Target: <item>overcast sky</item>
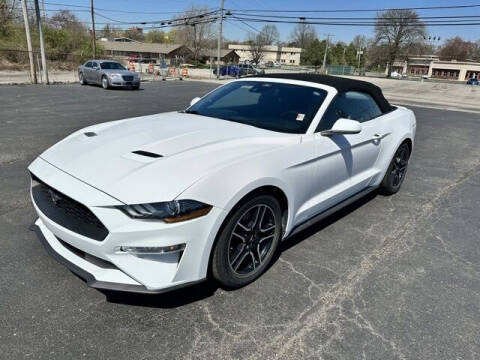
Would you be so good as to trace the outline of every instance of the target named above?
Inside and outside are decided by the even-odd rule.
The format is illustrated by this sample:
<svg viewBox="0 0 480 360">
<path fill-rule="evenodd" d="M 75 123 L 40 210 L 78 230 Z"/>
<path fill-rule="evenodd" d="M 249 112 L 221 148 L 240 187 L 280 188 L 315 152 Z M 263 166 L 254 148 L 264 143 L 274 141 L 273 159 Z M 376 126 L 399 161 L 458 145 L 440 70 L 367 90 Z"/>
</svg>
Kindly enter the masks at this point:
<svg viewBox="0 0 480 360">
<path fill-rule="evenodd" d="M 332 1 L 310 0 L 225 0 L 225 8 L 266 10 L 270 9 L 303 10 L 360 9 L 373 9 L 380 8 L 466 5 L 477 4 L 473 1 L 441 0 L 367 0 L 354 0 Z M 183 0 L 143 0 L 139 1 L 125 0 L 94 0 L 95 8 L 114 9 L 128 11 L 153 12 L 149 14 L 129 14 L 97 10 L 98 13 L 120 21 L 151 21 L 171 18 L 175 14 L 160 14 L 160 12 L 171 12 L 182 11 L 192 5 L 202 5 L 217 9 L 221 0 L 205 0 L 201 1 Z M 315 25 L 318 35 L 323 38 L 326 33 L 334 34 L 334 41 L 342 41 L 349 42 L 356 34 L 362 34 L 369 37 L 373 35 L 373 29 L 369 27 L 356 27 Z M 480 26 L 427 27 L 431 36 L 439 36 L 443 39 L 458 35 L 467 40 L 480 40 Z M 418 10 L 419 16 L 480 15 L 480 7 L 471 9 L 425 10 Z M 243 40 L 251 28 L 242 23 L 226 21 L 224 33 L 228 39 Z M 90 0 L 44 0 L 46 9 L 54 9 L 63 8 L 57 3 L 88 6 Z M 317 16 L 371 17 L 376 16 L 374 12 L 345 12 L 338 14 L 329 13 L 310 15 Z M 281 34 L 281 40 L 288 40 L 294 24 L 276 24 Z M 75 12 L 84 21 L 89 21 L 89 13 L 84 10 Z M 258 29 L 262 27 L 262 23 L 251 23 L 250 25 Z M 96 22 L 110 22 L 97 15 Z M 71 10 L 81 10 L 76 8 L 67 8 Z M 104 26 L 99 24 L 99 28 Z"/>
</svg>

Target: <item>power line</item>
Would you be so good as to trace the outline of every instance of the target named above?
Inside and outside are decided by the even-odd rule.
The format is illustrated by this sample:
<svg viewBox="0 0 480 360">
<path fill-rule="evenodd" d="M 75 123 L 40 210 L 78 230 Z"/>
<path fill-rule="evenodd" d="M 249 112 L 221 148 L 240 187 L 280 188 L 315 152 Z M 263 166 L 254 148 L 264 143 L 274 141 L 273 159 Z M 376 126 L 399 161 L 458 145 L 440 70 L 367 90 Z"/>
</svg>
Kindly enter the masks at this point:
<svg viewBox="0 0 480 360">
<path fill-rule="evenodd" d="M 253 30 L 258 33 L 260 33 L 260 30 L 257 29 L 246 22 L 240 19 L 235 16 L 231 16 L 234 18 L 239 20 L 238 21 L 242 22 L 243 24 L 247 26 Z"/>
<path fill-rule="evenodd" d="M 374 20 L 378 17 L 310 17 L 312 16 L 304 17 L 295 16 L 277 15 L 269 15 L 257 14 L 243 13 L 233 12 L 232 15 L 245 16 L 252 17 L 275 18 L 284 19 L 282 18 L 291 19 L 298 19 L 303 20 L 307 19 L 322 20 Z M 480 15 L 457 15 L 455 16 L 420 16 L 416 18 L 420 20 L 425 19 L 437 19 L 474 18 L 480 18 Z M 403 18 L 397 17 L 382 17 L 381 20 L 398 20 Z"/>
<path fill-rule="evenodd" d="M 311 10 L 307 9 L 303 10 L 281 9 L 268 9 L 264 10 L 258 9 L 237 9 L 245 12 L 257 12 L 261 13 L 268 12 L 301 13 L 325 13 L 348 12 L 382 12 L 390 10 L 432 10 L 455 9 L 476 8 L 480 7 L 480 4 L 472 4 L 470 5 L 463 5 L 441 6 L 418 7 L 396 8 L 388 8 L 366 9 L 333 9 Z M 236 9 L 227 9 L 231 11 L 236 11 Z"/>
<path fill-rule="evenodd" d="M 125 10 L 111 9 L 99 8 L 95 7 L 95 10 L 98 10 L 108 12 L 112 12 L 130 14 L 181 14 L 186 12 L 184 11 L 166 11 L 160 12 L 148 11 L 131 11 Z M 87 9 L 91 8 L 89 6 L 81 5 L 76 5 L 60 3 L 45 2 L 46 5 L 51 5 L 68 7 L 77 8 L 83 8 Z M 214 10 L 214 8 L 209 8 L 205 10 Z M 91 10 L 86 10 L 89 11 Z"/>
<path fill-rule="evenodd" d="M 286 20 L 282 20 L 264 19 L 240 17 L 233 16 L 232 19 L 234 21 L 240 21 L 244 23 L 250 22 L 267 23 L 301 24 L 323 25 L 340 26 L 375 26 L 379 25 L 387 26 L 392 24 L 389 22 L 380 21 L 370 22 L 341 22 L 319 21 L 312 21 L 300 20 L 296 21 Z M 421 24 L 428 26 L 469 26 L 480 25 L 480 22 L 473 20 L 440 20 L 436 21 L 432 20 L 427 22 L 421 22 Z M 419 26 L 419 20 L 410 21 L 403 19 L 407 21 L 401 24 L 407 26 Z M 462 22 L 464 21 L 471 21 L 469 22 Z"/>
</svg>

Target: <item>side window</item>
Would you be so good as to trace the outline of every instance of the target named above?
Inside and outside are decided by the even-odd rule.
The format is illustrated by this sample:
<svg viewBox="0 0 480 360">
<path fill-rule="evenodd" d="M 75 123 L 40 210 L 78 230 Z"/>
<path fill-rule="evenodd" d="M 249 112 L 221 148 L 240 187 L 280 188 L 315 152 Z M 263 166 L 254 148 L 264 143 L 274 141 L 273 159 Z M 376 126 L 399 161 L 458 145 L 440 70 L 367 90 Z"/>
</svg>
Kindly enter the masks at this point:
<svg viewBox="0 0 480 360">
<path fill-rule="evenodd" d="M 92 67 L 92 62 L 90 61 L 86 63 L 85 66 L 85 67 L 90 68 Z"/>
<path fill-rule="evenodd" d="M 374 100 L 369 94 L 355 91 L 351 91 L 338 94 L 334 99 L 323 116 L 316 131 L 321 131 L 330 129 L 339 118 L 345 118 L 359 121 L 360 122 L 364 122 L 381 115 L 382 113 L 376 102 Z"/>
<path fill-rule="evenodd" d="M 355 91 L 345 92 L 345 96 L 349 109 L 349 114 L 351 115 L 350 119 L 356 120 L 362 122 L 370 120 L 378 116 L 382 113 L 376 102 L 374 100 L 369 94 Z"/>
<path fill-rule="evenodd" d="M 92 62 L 92 66 L 93 68 L 97 68 L 98 67 L 98 63 L 94 62 Z"/>
</svg>

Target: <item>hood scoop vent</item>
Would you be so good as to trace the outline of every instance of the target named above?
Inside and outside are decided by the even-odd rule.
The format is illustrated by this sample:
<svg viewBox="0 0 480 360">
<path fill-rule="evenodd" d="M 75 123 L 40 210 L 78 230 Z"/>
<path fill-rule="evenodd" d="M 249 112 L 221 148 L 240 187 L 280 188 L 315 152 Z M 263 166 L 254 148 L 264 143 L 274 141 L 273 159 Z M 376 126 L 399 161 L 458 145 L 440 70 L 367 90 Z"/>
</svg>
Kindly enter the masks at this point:
<svg viewBox="0 0 480 360">
<path fill-rule="evenodd" d="M 132 153 L 138 155 L 153 158 L 159 158 L 164 156 L 162 155 L 146 151 L 140 150 L 137 150 L 132 152 Z"/>
</svg>

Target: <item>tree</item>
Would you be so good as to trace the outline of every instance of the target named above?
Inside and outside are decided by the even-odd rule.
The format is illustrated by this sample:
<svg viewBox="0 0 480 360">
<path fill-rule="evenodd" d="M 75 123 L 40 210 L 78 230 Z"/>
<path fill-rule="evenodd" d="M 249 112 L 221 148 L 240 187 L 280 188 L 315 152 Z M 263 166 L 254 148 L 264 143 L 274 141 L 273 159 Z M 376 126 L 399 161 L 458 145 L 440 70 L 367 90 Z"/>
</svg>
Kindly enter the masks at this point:
<svg viewBox="0 0 480 360">
<path fill-rule="evenodd" d="M 367 47 L 368 43 L 368 41 L 365 35 L 356 35 L 352 41 L 351 43 L 357 50 L 364 49 Z"/>
<path fill-rule="evenodd" d="M 461 38 L 457 36 L 453 38 L 447 39 L 441 47 L 438 53 L 440 57 L 450 60 L 465 60 L 478 59 L 478 43 L 474 43 L 469 41 L 465 41 Z"/>
<path fill-rule="evenodd" d="M 117 37 L 121 37 L 122 35 L 121 31 L 119 30 L 115 27 L 111 25 L 107 24 L 106 24 L 100 32 L 101 32 L 102 36 L 110 40 L 111 40 Z"/>
<path fill-rule="evenodd" d="M 321 41 L 315 39 L 310 42 L 304 50 L 303 55 L 304 63 L 308 65 L 313 65 L 316 69 L 322 64 L 325 50 L 325 40 Z"/>
<path fill-rule="evenodd" d="M 314 41 L 317 37 L 316 31 L 312 25 L 302 22 L 295 26 L 290 36 L 292 41 L 293 45 L 303 49 L 306 49 L 309 44 Z"/>
<path fill-rule="evenodd" d="M 136 27 L 131 27 L 125 31 L 125 37 L 126 37 L 133 40 L 139 41 L 143 41 L 144 39 L 143 29 Z"/>
<path fill-rule="evenodd" d="M 175 34 L 175 42 L 184 44 L 190 47 L 193 51 L 195 61 L 201 55 L 202 51 L 209 48 L 212 40 L 215 36 L 212 22 L 205 21 L 208 12 L 208 8 L 204 6 L 193 6 L 176 19 L 177 22 L 180 22 L 184 25 L 177 27 Z"/>
<path fill-rule="evenodd" d="M 155 30 L 150 30 L 145 36 L 145 37 L 144 41 L 150 43 L 164 43 L 165 41 L 165 34 L 162 30 L 158 30 L 154 29 Z"/>
<path fill-rule="evenodd" d="M 265 47 L 269 44 L 267 44 L 265 39 L 262 35 L 261 33 L 256 34 L 250 33 L 247 40 L 247 44 L 249 45 L 249 50 L 252 60 L 253 63 L 257 65 L 261 62 L 264 57 L 265 53 Z"/>
<path fill-rule="evenodd" d="M 377 15 L 375 27 L 375 42 L 377 46 L 383 46 L 386 51 L 385 58 L 390 65 L 387 77 L 391 77 L 392 65 L 401 53 L 402 49 L 412 45 L 412 44 L 422 42 L 425 35 L 425 25 L 420 21 L 416 12 L 408 9 L 391 9 Z"/>
<path fill-rule="evenodd" d="M 265 25 L 262 29 L 259 34 L 262 38 L 265 45 L 271 45 L 275 44 L 279 42 L 280 36 L 279 32 L 276 26 L 274 25 Z"/>
</svg>

